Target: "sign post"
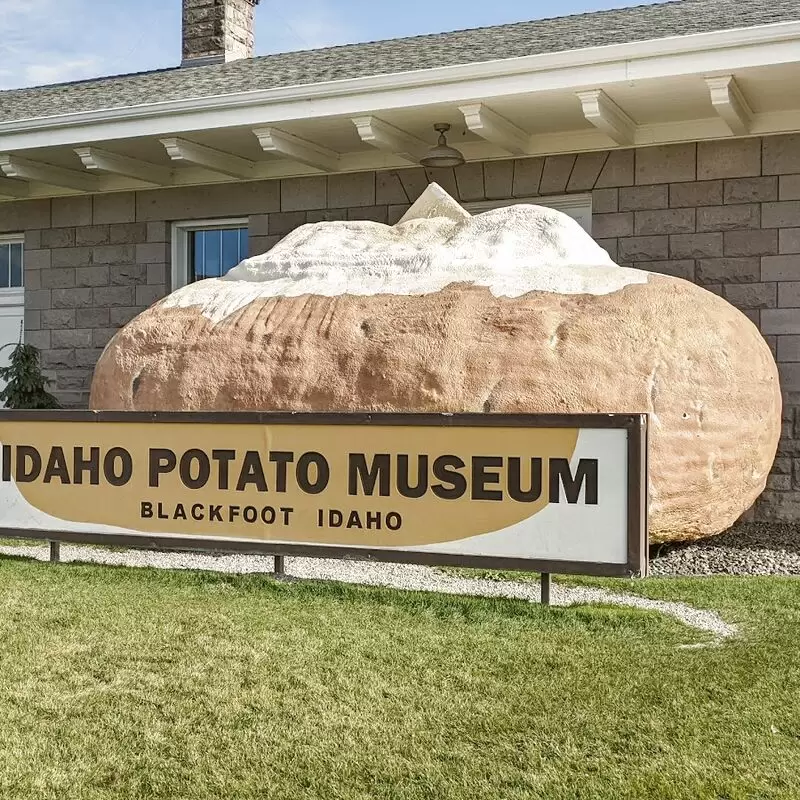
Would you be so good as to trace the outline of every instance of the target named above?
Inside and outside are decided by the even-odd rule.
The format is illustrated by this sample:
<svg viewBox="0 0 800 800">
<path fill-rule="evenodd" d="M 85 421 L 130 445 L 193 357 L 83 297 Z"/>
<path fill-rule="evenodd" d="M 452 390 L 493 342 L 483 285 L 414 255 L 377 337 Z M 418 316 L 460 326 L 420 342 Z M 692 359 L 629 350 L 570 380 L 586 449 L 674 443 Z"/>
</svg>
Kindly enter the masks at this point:
<svg viewBox="0 0 800 800">
<path fill-rule="evenodd" d="M 540 577 L 540 589 L 541 605 L 550 605 L 551 575 L 550 573 L 542 573 Z"/>
<path fill-rule="evenodd" d="M 1 411 L 0 416 L 0 535 L 163 549 L 273 554 L 276 574 L 283 574 L 285 555 L 365 559 L 410 563 L 537 571 L 542 573 L 542 601 L 548 603 L 551 572 L 632 577 L 647 571 L 647 417 L 643 414 L 612 415 L 184 413 Z"/>
</svg>

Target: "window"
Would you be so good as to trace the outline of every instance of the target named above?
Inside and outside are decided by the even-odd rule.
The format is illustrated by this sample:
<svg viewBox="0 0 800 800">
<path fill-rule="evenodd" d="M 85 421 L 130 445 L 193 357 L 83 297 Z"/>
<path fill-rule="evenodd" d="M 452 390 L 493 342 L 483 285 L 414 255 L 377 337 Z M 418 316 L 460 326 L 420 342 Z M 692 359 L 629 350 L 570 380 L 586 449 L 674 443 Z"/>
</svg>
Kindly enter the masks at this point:
<svg viewBox="0 0 800 800">
<path fill-rule="evenodd" d="M 0 235 L 0 349 L 0 367 L 7 365 L 13 348 L 4 346 L 16 344 L 24 334 L 23 329 L 24 310 L 23 239 L 22 235 Z M 0 389 L 4 388 L 2 382 L 0 382 Z"/>
<path fill-rule="evenodd" d="M 173 224 L 172 273 L 172 290 L 190 283 L 204 279 L 222 276 L 248 256 L 248 219 L 231 219 L 229 220 L 210 220 L 195 222 L 181 222 Z"/>
<path fill-rule="evenodd" d="M 478 214 L 492 209 L 520 203 L 533 204 L 556 209 L 575 219 L 591 236 L 592 218 L 592 202 L 591 195 L 582 194 L 556 197 L 539 197 L 522 199 L 465 203 L 464 207 L 472 214 Z"/>
<path fill-rule="evenodd" d="M 0 236 L 0 290 L 19 289 L 23 288 L 23 239 L 18 236 Z"/>
</svg>

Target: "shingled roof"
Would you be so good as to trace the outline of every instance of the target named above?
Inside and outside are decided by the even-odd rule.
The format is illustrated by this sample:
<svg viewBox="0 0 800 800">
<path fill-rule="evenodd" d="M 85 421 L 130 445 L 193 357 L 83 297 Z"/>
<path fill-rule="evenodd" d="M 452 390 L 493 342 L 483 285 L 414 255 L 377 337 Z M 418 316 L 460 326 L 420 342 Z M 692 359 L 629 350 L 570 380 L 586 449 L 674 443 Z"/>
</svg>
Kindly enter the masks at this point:
<svg viewBox="0 0 800 800">
<path fill-rule="evenodd" d="M 677 0 L 670 2 L 438 34 L 270 55 L 224 64 L 162 70 L 62 84 L 0 92 L 0 123 L 72 113 L 237 93 L 255 89 L 276 88 L 482 62 L 585 48 L 800 20 L 797 0 Z"/>
</svg>

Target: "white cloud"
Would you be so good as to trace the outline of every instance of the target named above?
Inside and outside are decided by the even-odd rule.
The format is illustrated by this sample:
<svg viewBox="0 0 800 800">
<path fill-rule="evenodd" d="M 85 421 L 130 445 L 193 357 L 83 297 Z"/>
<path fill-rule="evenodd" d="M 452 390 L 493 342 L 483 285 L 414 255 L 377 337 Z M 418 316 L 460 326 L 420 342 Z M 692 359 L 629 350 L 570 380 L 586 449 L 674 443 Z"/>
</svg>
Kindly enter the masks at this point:
<svg viewBox="0 0 800 800">
<path fill-rule="evenodd" d="M 67 31 L 70 11 L 74 11 L 72 0 L 29 0 L 23 3 L 6 3 L 0 7 L 0 28 L 3 32 L 1 48 L 3 68 L 0 72 L 0 83 L 5 86 L 29 85 L 36 82 L 60 80 L 53 71 L 61 60 L 59 50 L 52 41 L 53 34 L 60 29 Z"/>
<path fill-rule="evenodd" d="M 85 58 L 52 64 L 42 63 L 34 63 L 25 68 L 25 77 L 30 82 L 38 84 L 46 84 L 74 80 L 97 74 L 99 67 L 99 60 L 95 58 Z"/>
<path fill-rule="evenodd" d="M 76 0 L 0 0 L 0 89 L 51 84 L 178 65 L 180 61 L 181 17 L 181 0 Z M 316 48 L 358 40 L 358 30 L 342 21 L 342 12 L 336 10 L 331 0 L 312 0 L 295 8 L 276 0 L 266 0 L 256 10 L 256 49 L 258 54 Z"/>
<path fill-rule="evenodd" d="M 337 11 L 332 4 L 323 0 L 305 3 L 296 11 L 287 10 L 286 4 L 273 2 L 258 8 L 256 20 L 256 49 L 259 54 L 277 52 L 312 49 L 341 44 L 358 40 L 357 30 L 343 22 L 341 11 Z"/>
<path fill-rule="evenodd" d="M 16 24 L 23 23 L 40 18 L 44 14 L 49 14 L 56 10 L 61 4 L 52 0 L 27 0 L 23 3 L 6 3 L 0 7 L 0 25 L 4 28 L 12 28 Z"/>
<path fill-rule="evenodd" d="M 107 2 L 99 5 L 91 0 L 26 0 L 20 2 L 0 1 L 0 88 L 12 88 L 70 81 L 112 74 L 161 67 L 178 62 L 180 43 L 180 3 L 164 12 L 162 3 L 158 2 L 149 7 L 149 0 L 142 0 L 138 3 Z M 164 19 L 168 19 L 173 25 L 164 25 Z M 176 17 L 178 21 L 177 31 L 174 25 Z"/>
</svg>

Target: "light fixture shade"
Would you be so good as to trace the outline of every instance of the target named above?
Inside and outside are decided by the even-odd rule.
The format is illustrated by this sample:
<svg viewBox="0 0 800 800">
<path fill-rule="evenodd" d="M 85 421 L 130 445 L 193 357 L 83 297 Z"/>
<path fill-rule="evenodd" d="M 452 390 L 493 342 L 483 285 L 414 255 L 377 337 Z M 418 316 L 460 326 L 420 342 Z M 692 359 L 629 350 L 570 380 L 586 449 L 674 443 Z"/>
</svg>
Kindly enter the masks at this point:
<svg viewBox="0 0 800 800">
<path fill-rule="evenodd" d="M 450 125 L 446 123 L 436 123 L 433 128 L 439 132 L 439 139 L 437 145 L 432 148 L 428 152 L 420 161 L 421 165 L 428 167 L 452 167 L 461 165 L 465 163 L 465 159 L 461 152 L 447 144 L 445 133 L 450 129 Z"/>
</svg>

